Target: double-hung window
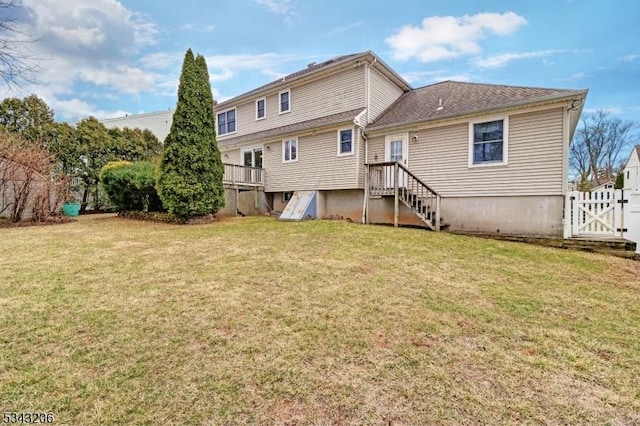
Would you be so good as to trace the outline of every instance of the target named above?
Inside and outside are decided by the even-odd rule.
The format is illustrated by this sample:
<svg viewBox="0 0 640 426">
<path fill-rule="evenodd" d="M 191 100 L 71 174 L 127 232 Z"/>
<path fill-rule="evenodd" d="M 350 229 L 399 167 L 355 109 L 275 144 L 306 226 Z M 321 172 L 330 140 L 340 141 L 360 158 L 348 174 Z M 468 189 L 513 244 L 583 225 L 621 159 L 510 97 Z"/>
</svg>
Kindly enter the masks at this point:
<svg viewBox="0 0 640 426">
<path fill-rule="evenodd" d="M 477 165 L 503 164 L 507 164 L 507 144 L 508 122 L 506 118 L 496 120 L 470 123 L 470 166 Z"/>
<path fill-rule="evenodd" d="M 265 118 L 266 114 L 266 101 L 265 97 L 260 99 L 256 100 L 256 120 L 260 120 Z"/>
<path fill-rule="evenodd" d="M 297 161 L 298 157 L 297 158 L 298 146 L 298 140 L 296 139 L 283 140 L 283 162 L 292 162 Z"/>
<path fill-rule="evenodd" d="M 338 131 L 338 155 L 348 155 L 353 153 L 353 129 L 342 129 Z"/>
<path fill-rule="evenodd" d="M 292 91 L 288 90 L 279 93 L 279 113 L 285 113 L 290 111 L 291 109 L 291 92 Z"/>
<path fill-rule="evenodd" d="M 223 135 L 236 132 L 236 112 L 235 108 L 217 114 L 217 121 L 218 135 Z"/>
</svg>

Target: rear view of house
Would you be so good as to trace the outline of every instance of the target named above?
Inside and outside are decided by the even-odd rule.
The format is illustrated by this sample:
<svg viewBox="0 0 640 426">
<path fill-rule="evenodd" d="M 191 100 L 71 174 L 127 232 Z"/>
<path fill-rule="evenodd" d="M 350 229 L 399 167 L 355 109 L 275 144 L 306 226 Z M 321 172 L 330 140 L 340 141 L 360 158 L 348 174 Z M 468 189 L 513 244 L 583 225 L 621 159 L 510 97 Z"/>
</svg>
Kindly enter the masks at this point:
<svg viewBox="0 0 640 426">
<path fill-rule="evenodd" d="M 310 64 L 304 69 L 216 105 L 217 140 L 224 161 L 227 190 L 227 214 L 284 211 L 295 192 L 308 191 L 315 218 L 336 217 L 372 223 L 394 223 L 422 226 L 436 230 L 445 224 L 456 230 L 561 236 L 563 228 L 563 200 L 567 190 L 568 148 L 580 116 L 587 91 L 536 88 L 454 82 L 450 81 L 415 89 L 371 51 Z"/>
</svg>

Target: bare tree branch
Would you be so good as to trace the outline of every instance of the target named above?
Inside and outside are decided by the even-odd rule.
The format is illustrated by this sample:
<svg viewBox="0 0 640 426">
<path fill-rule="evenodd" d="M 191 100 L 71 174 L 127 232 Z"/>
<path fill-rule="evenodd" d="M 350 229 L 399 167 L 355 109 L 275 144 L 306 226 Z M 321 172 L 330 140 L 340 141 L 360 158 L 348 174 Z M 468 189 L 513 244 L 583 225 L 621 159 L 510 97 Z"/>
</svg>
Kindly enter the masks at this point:
<svg viewBox="0 0 640 426">
<path fill-rule="evenodd" d="M 621 155 L 631 144 L 637 124 L 633 121 L 612 117 L 610 113 L 603 110 L 598 110 L 584 116 L 581 122 L 581 126 L 577 131 L 570 149 L 570 166 L 573 172 L 580 180 L 582 190 L 586 190 L 585 186 L 598 185 L 609 180 L 614 180 L 616 175 L 619 171 L 625 158 Z"/>
<path fill-rule="evenodd" d="M 35 75 L 39 68 L 39 63 L 41 58 L 33 54 L 28 46 L 35 41 L 29 36 L 27 25 L 11 16 L 18 15 L 18 13 L 22 8 L 21 2 L 13 0 L 0 0 L 0 77 L 10 89 L 19 89 L 24 83 L 36 83 Z"/>
</svg>

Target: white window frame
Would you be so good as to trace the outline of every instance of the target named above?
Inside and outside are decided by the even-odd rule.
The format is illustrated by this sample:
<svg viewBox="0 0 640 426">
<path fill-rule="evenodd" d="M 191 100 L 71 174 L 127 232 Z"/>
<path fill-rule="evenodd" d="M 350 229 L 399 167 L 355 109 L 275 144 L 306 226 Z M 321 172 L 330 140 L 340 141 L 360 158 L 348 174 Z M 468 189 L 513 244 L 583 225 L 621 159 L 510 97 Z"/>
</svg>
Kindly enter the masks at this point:
<svg viewBox="0 0 640 426">
<path fill-rule="evenodd" d="M 240 165 L 244 166 L 245 153 L 250 152 L 252 157 L 252 166 L 250 167 L 256 167 L 255 154 L 256 150 L 261 150 L 263 155 L 262 160 L 264 166 L 264 146 L 262 145 L 257 145 L 259 146 L 255 146 L 241 149 L 240 156 Z"/>
<path fill-rule="evenodd" d="M 282 140 L 282 162 L 284 163 L 288 163 L 297 162 L 299 158 L 299 146 L 298 139 L 297 137 L 295 138 L 291 138 Z M 295 144 L 296 159 L 291 159 L 291 149 L 289 149 L 289 155 L 290 159 L 288 160 L 286 159 L 287 143 L 288 142 L 296 143 Z M 291 146 L 293 145 L 288 145 Z"/>
<path fill-rule="evenodd" d="M 279 114 L 283 114 L 291 112 L 292 103 L 291 89 L 287 89 L 280 92 L 279 91 L 278 98 L 278 106 Z M 283 93 L 288 93 L 288 107 L 290 107 L 286 110 L 282 110 L 282 103 L 281 98 Z"/>
<path fill-rule="evenodd" d="M 469 146 L 468 167 L 470 168 L 489 167 L 504 166 L 508 165 L 508 154 L 509 116 L 502 115 L 498 116 L 490 116 L 475 120 L 469 122 Z M 488 162 L 474 163 L 474 125 L 495 121 L 499 121 L 503 120 L 503 156 L 502 161 Z"/>
<path fill-rule="evenodd" d="M 344 127 L 346 128 L 341 128 L 337 130 L 337 156 L 347 156 L 355 154 L 355 131 L 353 127 Z M 351 131 L 351 151 L 347 152 L 341 152 L 341 133 L 345 131 Z"/>
<path fill-rule="evenodd" d="M 266 97 L 263 97 L 255 100 L 255 116 L 256 121 L 260 120 L 264 120 L 266 118 L 267 110 L 267 106 Z M 258 105 L 260 101 L 264 102 L 264 115 L 261 117 L 258 116 Z"/>
<path fill-rule="evenodd" d="M 283 203 L 288 203 L 293 196 L 294 191 L 284 191 L 286 192 L 282 192 L 282 199 Z M 287 196 L 288 194 L 288 198 Z"/>
<path fill-rule="evenodd" d="M 217 136 L 224 136 L 231 135 L 237 133 L 238 125 L 238 118 L 237 109 L 238 108 L 235 107 L 224 110 L 225 111 L 216 112 L 216 132 Z M 234 111 L 235 119 L 235 128 L 233 132 L 228 131 L 224 133 L 219 133 L 219 115 L 225 114 L 225 119 L 226 120 L 226 114 L 231 111 Z M 225 121 L 225 123 L 226 128 L 228 129 L 228 121 Z"/>
</svg>

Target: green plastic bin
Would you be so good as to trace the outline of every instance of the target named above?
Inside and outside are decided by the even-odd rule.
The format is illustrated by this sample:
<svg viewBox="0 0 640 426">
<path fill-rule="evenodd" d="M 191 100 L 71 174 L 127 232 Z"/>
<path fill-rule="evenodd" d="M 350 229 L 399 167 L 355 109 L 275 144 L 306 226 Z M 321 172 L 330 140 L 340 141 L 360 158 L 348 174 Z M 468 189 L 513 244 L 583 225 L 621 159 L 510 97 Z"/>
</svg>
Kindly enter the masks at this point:
<svg viewBox="0 0 640 426">
<path fill-rule="evenodd" d="M 78 203 L 65 203 L 63 206 L 63 212 L 65 216 L 69 216 L 74 217 L 79 215 L 80 208 L 80 204 Z"/>
</svg>

